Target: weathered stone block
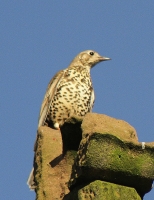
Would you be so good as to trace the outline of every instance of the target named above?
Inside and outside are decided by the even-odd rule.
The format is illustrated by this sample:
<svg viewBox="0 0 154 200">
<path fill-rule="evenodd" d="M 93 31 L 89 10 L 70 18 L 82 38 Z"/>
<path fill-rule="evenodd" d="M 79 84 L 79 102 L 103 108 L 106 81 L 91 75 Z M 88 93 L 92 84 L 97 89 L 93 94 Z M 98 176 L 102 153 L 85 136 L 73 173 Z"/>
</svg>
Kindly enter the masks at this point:
<svg viewBox="0 0 154 200">
<path fill-rule="evenodd" d="M 93 133 L 97 132 L 96 133 L 106 134 L 107 133 L 113 135 L 122 140 L 127 141 L 138 142 L 138 139 L 136 131 L 132 126 L 123 120 L 116 119 L 103 114 L 91 113 L 87 113 L 87 114 L 84 118 L 83 122 L 82 123 L 82 133 L 83 137 L 87 134 Z"/>
<path fill-rule="evenodd" d="M 142 145 L 137 140 L 137 135 L 135 129 L 125 122 L 121 120 L 117 120 L 104 115 L 89 113 L 84 119 L 82 125 L 83 133 L 83 137 L 77 154 L 78 154 L 71 178 L 70 184 L 70 188 L 74 188 L 74 185 L 78 185 L 84 182 L 88 182 L 96 180 L 102 180 L 118 184 L 135 188 L 137 190 L 141 197 L 143 197 L 145 193 L 151 190 L 153 179 L 154 181 L 154 143 L 146 144 L 145 149 L 142 149 Z"/>
<path fill-rule="evenodd" d="M 64 200 L 104 200 L 141 200 L 141 198 L 138 194 L 134 188 L 127 187 L 115 184 L 97 180 L 95 181 L 90 183 L 85 186 L 83 185 L 79 187 L 77 187 L 70 193 L 64 197 Z"/>
<path fill-rule="evenodd" d="M 36 144 L 35 161 L 34 163 L 35 167 L 35 174 L 36 190 L 35 188 L 36 194 L 36 199 L 39 200 L 51 200 L 49 199 L 58 200 L 63 199 L 64 195 L 66 195 L 69 191 L 68 187 L 66 183 L 67 183 L 70 177 L 73 161 L 74 163 L 74 157 L 76 156 L 76 152 L 72 151 L 67 152 L 63 157 L 62 150 L 62 141 L 61 134 L 59 130 L 56 130 L 43 126 L 39 128 L 37 138 Z"/>
</svg>

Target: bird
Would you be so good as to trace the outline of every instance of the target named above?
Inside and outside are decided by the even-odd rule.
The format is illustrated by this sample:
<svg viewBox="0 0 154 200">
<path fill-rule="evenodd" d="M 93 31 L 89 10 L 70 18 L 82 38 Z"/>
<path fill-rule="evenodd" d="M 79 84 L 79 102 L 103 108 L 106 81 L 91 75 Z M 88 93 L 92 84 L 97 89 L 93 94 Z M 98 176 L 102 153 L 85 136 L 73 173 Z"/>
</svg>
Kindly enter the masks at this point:
<svg viewBox="0 0 154 200">
<path fill-rule="evenodd" d="M 85 114 L 92 111 L 95 98 L 90 72 L 91 68 L 93 68 L 99 62 L 111 60 L 110 58 L 103 56 L 99 55 L 96 51 L 91 50 L 87 50 L 81 52 L 75 57 L 67 68 L 60 71 L 52 78 L 48 85 L 41 107 L 38 122 L 38 128 L 45 125 L 55 129 L 59 129 L 65 122 L 69 118 L 75 115 L 81 117 L 87 115 Z M 32 170 L 29 177 L 27 184 L 28 184 L 30 189 L 33 189 L 32 182 L 33 170 Z"/>
<path fill-rule="evenodd" d="M 80 53 L 74 58 L 69 67 L 65 69 L 60 71 L 53 77 L 49 83 L 40 111 L 38 127 L 42 126 L 51 122 L 55 129 L 59 129 L 64 123 L 66 119 L 74 115 L 80 116 L 84 116 L 86 113 L 91 111 L 94 103 L 94 92 L 91 78 L 90 73 L 90 69 L 98 63 L 102 61 L 110 60 L 111 59 L 100 55 L 96 52 L 91 50 L 87 50 Z"/>
</svg>

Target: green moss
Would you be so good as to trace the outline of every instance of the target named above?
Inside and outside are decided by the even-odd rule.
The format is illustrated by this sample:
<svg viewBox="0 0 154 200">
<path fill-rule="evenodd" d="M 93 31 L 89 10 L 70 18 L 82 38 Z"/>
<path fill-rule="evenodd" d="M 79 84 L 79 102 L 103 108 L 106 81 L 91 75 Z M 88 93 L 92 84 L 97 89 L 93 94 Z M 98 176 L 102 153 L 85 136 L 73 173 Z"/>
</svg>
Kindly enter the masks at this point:
<svg viewBox="0 0 154 200">
<path fill-rule="evenodd" d="M 77 160 L 76 165 L 76 169 L 74 166 L 74 173 L 72 173 L 71 180 L 69 183 L 70 190 L 76 185 L 78 185 L 84 182 L 88 182 L 96 180 L 101 180 L 110 182 L 118 184 L 135 188 L 142 198 L 144 194 L 150 191 L 154 177 L 154 155 L 148 147 L 143 150 L 141 145 L 130 142 L 125 142 L 121 140 L 115 136 L 108 134 L 104 134 L 94 133 L 89 135 L 82 140 L 79 148 Z"/>
<path fill-rule="evenodd" d="M 107 134 L 102 135 L 100 134 L 94 133 L 90 139 L 88 147 L 86 154 L 86 158 L 83 163 L 82 161 L 82 166 L 87 166 L 99 169 L 109 168 L 110 170 L 117 171 L 121 170 L 120 171 L 125 173 L 132 174 L 139 176 L 154 176 L 154 168 L 153 170 L 154 163 L 154 159 L 152 159 L 148 152 L 141 149 L 131 143 L 125 143 L 114 136 Z M 147 168 L 148 170 L 148 175 L 147 172 Z"/>
<path fill-rule="evenodd" d="M 140 196 L 138 194 L 134 188 L 127 187 L 111 183 L 97 180 L 85 186 L 78 188 L 74 189 L 71 193 L 64 198 L 64 200 L 103 200 L 120 200 L 124 199 L 131 200 L 141 200 Z"/>
</svg>

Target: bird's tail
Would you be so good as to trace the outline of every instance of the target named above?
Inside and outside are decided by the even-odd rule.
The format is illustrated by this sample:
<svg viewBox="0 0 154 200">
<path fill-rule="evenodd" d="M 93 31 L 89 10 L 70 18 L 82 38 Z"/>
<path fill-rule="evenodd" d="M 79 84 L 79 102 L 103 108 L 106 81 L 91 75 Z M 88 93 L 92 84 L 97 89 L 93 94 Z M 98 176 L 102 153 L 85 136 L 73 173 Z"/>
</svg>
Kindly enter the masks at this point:
<svg viewBox="0 0 154 200">
<path fill-rule="evenodd" d="M 30 190 L 34 190 L 36 187 L 34 180 L 34 173 L 33 175 L 34 171 L 34 169 L 33 167 L 30 173 L 29 177 L 27 181 L 27 185 L 29 186 Z"/>
</svg>

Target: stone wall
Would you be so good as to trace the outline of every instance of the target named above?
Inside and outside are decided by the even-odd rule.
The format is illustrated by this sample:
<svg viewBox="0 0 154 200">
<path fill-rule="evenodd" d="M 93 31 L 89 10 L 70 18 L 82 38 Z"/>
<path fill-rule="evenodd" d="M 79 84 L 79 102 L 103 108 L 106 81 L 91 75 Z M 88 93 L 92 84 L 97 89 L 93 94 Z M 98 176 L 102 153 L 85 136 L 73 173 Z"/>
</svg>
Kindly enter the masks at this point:
<svg viewBox="0 0 154 200">
<path fill-rule="evenodd" d="M 149 143 L 145 143 L 138 142 L 137 134 L 134 128 L 124 121 L 115 119 L 102 114 L 88 113 L 83 119 L 74 117 L 74 118 L 68 120 L 61 129 L 61 133 L 59 130 L 54 130 L 48 127 L 40 127 L 38 133 L 34 163 L 34 168 L 36 187 L 35 191 L 37 200 L 86 200 L 115 200 L 120 199 L 135 200 L 139 200 L 143 199 L 144 195 L 151 190 L 153 179 L 154 181 L 154 142 Z"/>
</svg>

